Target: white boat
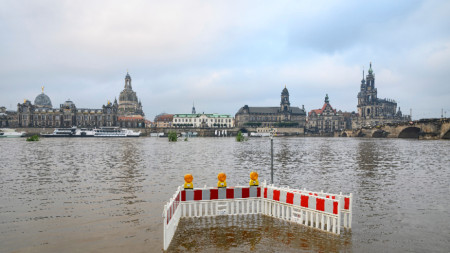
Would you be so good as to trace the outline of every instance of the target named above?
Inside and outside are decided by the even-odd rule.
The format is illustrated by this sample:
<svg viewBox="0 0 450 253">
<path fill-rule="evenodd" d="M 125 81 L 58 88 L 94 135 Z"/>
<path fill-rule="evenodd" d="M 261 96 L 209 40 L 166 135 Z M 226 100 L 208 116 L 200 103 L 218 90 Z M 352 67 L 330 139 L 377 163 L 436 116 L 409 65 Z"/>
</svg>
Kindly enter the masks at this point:
<svg viewBox="0 0 450 253">
<path fill-rule="evenodd" d="M 15 129 L 0 129 L 0 138 L 11 138 L 24 137 L 26 133 L 24 132 L 16 132 Z"/>
<path fill-rule="evenodd" d="M 77 129 L 75 133 L 75 137 L 94 137 L 94 129 L 86 128 L 80 128 L 82 129 Z"/>
<path fill-rule="evenodd" d="M 76 127 L 71 127 L 73 128 L 56 128 L 53 133 L 49 134 L 43 133 L 39 134 L 44 137 L 76 137 L 77 129 Z M 81 138 L 81 135 L 80 136 Z"/>
<path fill-rule="evenodd" d="M 93 130 L 94 134 L 94 137 L 139 137 L 141 133 L 140 132 L 136 132 L 132 130 L 116 127 L 101 127 L 103 128 L 95 129 Z"/>
<path fill-rule="evenodd" d="M 258 133 L 252 132 L 250 134 L 251 137 L 269 137 L 270 135 L 270 133 L 262 132 Z"/>
<path fill-rule="evenodd" d="M 163 137 L 164 135 L 164 133 L 162 132 L 158 133 L 150 133 L 150 137 Z"/>
</svg>

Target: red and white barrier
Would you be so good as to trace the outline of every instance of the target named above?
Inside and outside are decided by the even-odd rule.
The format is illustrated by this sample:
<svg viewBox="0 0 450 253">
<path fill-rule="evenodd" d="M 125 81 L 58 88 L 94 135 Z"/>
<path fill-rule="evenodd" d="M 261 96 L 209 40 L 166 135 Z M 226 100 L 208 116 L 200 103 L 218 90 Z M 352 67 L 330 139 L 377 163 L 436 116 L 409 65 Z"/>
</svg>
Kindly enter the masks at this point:
<svg viewBox="0 0 450 253">
<path fill-rule="evenodd" d="M 331 232 L 336 234 L 340 234 L 340 205 L 339 200 L 321 197 L 298 192 L 289 191 L 286 189 L 269 186 L 263 186 L 263 214 L 277 218 L 298 223 L 325 231 Z"/>
<path fill-rule="evenodd" d="M 320 192 L 309 191 L 305 189 L 301 190 L 293 189 L 288 188 L 290 187 L 281 187 L 280 189 L 290 192 L 303 194 L 307 194 L 311 196 L 316 196 L 328 199 L 335 199 L 339 200 L 340 204 L 344 228 L 351 228 L 352 218 L 352 210 L 353 194 L 351 193 L 348 195 L 343 195 L 342 192 L 338 194 L 326 193 L 322 191 Z"/>
<path fill-rule="evenodd" d="M 164 250 L 167 249 L 172 239 L 179 221 L 183 217 L 199 217 L 225 215 L 234 215 L 261 214 L 315 228 L 324 231 L 339 235 L 341 223 L 341 214 L 344 214 L 344 228 L 351 228 L 352 202 L 352 195 L 333 194 L 278 187 L 272 185 L 268 185 L 264 182 L 261 186 L 217 188 L 212 188 L 182 189 L 180 186 L 177 191 L 166 205 L 163 212 L 164 222 Z"/>
<path fill-rule="evenodd" d="M 182 190 L 180 185 L 177 190 L 173 196 L 165 206 L 163 211 L 164 223 L 164 249 L 166 250 L 170 244 L 171 241 L 176 231 L 179 221 L 182 216 L 181 209 L 181 192 Z"/>
</svg>

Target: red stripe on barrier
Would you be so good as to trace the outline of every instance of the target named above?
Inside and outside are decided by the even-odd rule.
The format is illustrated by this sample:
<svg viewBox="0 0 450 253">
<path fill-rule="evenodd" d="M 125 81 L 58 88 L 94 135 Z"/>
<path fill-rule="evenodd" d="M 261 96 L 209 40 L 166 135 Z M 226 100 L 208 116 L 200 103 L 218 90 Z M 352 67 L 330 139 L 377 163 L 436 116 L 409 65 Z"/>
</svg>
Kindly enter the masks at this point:
<svg viewBox="0 0 450 253">
<path fill-rule="evenodd" d="M 309 195 L 314 195 L 311 193 L 309 193 Z"/>
<path fill-rule="evenodd" d="M 293 202 L 294 194 L 292 193 L 287 192 L 289 193 L 287 193 L 286 202 L 289 204 L 293 204 Z"/>
<path fill-rule="evenodd" d="M 215 189 L 211 189 L 210 192 L 210 200 L 213 200 L 218 199 L 218 190 L 217 188 Z"/>
<path fill-rule="evenodd" d="M 264 188 L 264 198 L 267 198 L 267 188 Z"/>
<path fill-rule="evenodd" d="M 314 193 L 314 196 L 318 196 L 318 194 L 316 193 Z"/>
<path fill-rule="evenodd" d="M 338 202 L 336 201 L 334 202 L 333 203 L 333 214 L 338 214 Z"/>
<path fill-rule="evenodd" d="M 194 201 L 197 201 L 202 200 L 202 190 L 194 190 Z"/>
<path fill-rule="evenodd" d="M 280 191 L 278 190 L 273 190 L 273 200 L 278 201 L 280 200 Z"/>
<path fill-rule="evenodd" d="M 257 189 L 257 197 L 260 197 L 261 195 L 261 189 L 259 186 Z"/>
<path fill-rule="evenodd" d="M 335 196 L 332 196 L 332 199 L 335 199 Z"/>
<path fill-rule="evenodd" d="M 308 206 L 309 196 L 303 195 L 301 195 L 301 206 L 307 208 L 308 208 Z"/>
<path fill-rule="evenodd" d="M 234 199 L 234 188 L 227 188 L 226 191 L 226 198 L 229 199 Z"/>
<path fill-rule="evenodd" d="M 186 191 L 182 190 L 184 191 L 181 191 L 181 201 L 186 201 Z"/>
<path fill-rule="evenodd" d="M 250 188 L 242 188 L 242 198 L 248 198 L 249 196 L 249 192 Z"/>
<path fill-rule="evenodd" d="M 319 211 L 325 211 L 325 199 L 321 199 L 317 198 L 316 201 L 316 210 Z"/>
<path fill-rule="evenodd" d="M 330 196 L 328 195 L 326 195 L 326 198 L 330 198 Z"/>
<path fill-rule="evenodd" d="M 349 208 L 350 203 L 350 199 L 348 198 L 344 198 L 345 203 L 344 208 L 344 209 L 348 210 Z"/>
</svg>

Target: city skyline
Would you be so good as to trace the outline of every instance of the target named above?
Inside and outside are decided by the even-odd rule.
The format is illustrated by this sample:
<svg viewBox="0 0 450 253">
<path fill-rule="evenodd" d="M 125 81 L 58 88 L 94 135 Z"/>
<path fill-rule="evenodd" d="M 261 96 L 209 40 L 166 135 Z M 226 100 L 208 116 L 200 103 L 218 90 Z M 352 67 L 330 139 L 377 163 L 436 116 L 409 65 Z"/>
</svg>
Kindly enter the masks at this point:
<svg viewBox="0 0 450 253">
<path fill-rule="evenodd" d="M 280 90 L 286 85 L 290 92 L 292 106 L 304 107 L 308 112 L 321 106 L 326 93 L 334 109 L 345 111 L 357 111 L 357 96 L 363 69 L 367 69 L 372 61 L 379 97 L 395 99 L 405 115 L 412 108 L 412 119 L 440 117 L 442 108 L 450 115 L 450 86 L 446 84 L 450 77 L 450 31 L 448 31 L 450 4 L 444 1 L 392 1 L 362 2 L 354 1 L 314 3 L 310 1 L 266 3 L 254 2 L 174 2 L 170 3 L 95 1 L 88 8 L 74 3 L 53 1 L 35 2 L 6 1 L 0 13 L 0 32 L 7 35 L 0 43 L 0 66 L 1 84 L 0 105 L 13 110 L 26 98 L 33 102 L 43 85 L 55 108 L 69 98 L 77 105 L 84 108 L 95 108 L 114 100 L 123 88 L 123 79 L 128 69 L 133 81 L 133 88 L 141 99 L 146 118 L 151 120 L 159 113 L 190 113 L 194 101 L 197 112 L 235 114 L 243 105 L 262 106 L 278 106 Z"/>
</svg>

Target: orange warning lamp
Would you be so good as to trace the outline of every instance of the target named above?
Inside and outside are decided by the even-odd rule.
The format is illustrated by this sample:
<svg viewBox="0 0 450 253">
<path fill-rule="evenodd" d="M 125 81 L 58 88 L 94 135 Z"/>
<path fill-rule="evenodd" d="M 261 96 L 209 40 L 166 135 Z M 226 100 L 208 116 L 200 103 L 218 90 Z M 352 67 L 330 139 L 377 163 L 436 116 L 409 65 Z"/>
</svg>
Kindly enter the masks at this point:
<svg viewBox="0 0 450 253">
<path fill-rule="evenodd" d="M 185 174 L 184 178 L 185 182 L 184 185 L 184 189 L 193 189 L 193 185 L 192 180 L 193 182 L 193 176 L 190 174 Z"/>
<path fill-rule="evenodd" d="M 217 184 L 217 187 L 222 188 L 227 186 L 226 181 L 226 174 L 222 172 L 218 174 L 218 180 L 219 180 Z"/>
<path fill-rule="evenodd" d="M 258 173 L 254 171 L 253 170 L 250 174 L 250 180 L 249 185 L 252 186 L 258 186 L 259 184 L 258 177 Z"/>
</svg>

